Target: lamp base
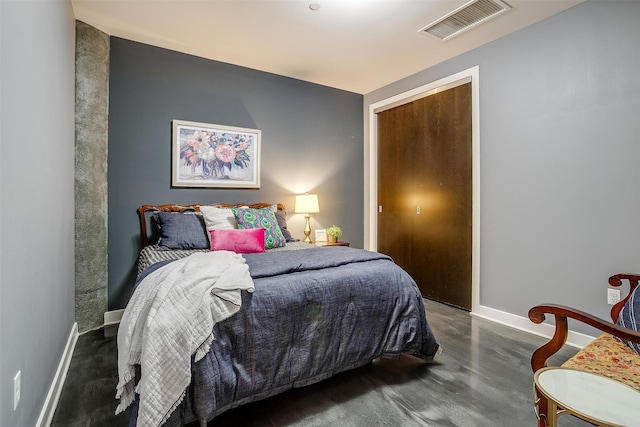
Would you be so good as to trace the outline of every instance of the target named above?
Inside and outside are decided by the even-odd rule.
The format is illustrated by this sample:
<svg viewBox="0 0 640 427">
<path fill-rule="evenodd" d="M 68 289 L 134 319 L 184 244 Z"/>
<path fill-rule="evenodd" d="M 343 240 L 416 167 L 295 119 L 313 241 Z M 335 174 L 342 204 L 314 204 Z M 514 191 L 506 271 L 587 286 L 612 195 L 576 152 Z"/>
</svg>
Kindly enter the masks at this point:
<svg viewBox="0 0 640 427">
<path fill-rule="evenodd" d="M 312 243 L 312 241 L 310 237 L 311 232 L 310 221 L 310 215 L 306 213 L 305 218 L 305 226 L 304 230 L 305 238 L 302 242 L 308 243 Z"/>
</svg>

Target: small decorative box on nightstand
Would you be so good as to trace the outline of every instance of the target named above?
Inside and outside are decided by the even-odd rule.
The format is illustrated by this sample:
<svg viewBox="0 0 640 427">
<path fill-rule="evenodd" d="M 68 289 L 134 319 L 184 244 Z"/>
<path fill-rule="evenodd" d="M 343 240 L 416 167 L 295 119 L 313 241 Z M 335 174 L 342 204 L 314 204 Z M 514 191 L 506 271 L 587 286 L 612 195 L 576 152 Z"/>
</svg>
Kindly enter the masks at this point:
<svg viewBox="0 0 640 427">
<path fill-rule="evenodd" d="M 350 243 L 348 242 L 342 242 L 338 241 L 340 242 L 315 242 L 314 244 L 317 246 L 350 246 Z"/>
</svg>

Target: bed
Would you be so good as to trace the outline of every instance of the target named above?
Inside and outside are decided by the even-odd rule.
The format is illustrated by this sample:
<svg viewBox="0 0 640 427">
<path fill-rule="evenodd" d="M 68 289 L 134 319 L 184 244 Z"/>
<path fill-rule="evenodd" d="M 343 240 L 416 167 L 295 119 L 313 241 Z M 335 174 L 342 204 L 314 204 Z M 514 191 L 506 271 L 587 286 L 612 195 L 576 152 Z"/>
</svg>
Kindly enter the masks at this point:
<svg viewBox="0 0 640 427">
<path fill-rule="evenodd" d="M 232 408 L 326 379 L 337 373 L 365 365 L 379 357 L 394 359 L 405 353 L 431 363 L 440 348 L 428 323 L 421 295 L 413 279 L 386 255 L 349 247 L 319 247 L 293 239 L 287 229 L 285 206 L 260 203 L 249 205 L 144 205 L 139 208 L 141 247 L 137 280 L 118 332 L 118 412 L 133 404 L 130 426 L 180 426 L 195 421 L 204 427 L 218 415 Z"/>
</svg>

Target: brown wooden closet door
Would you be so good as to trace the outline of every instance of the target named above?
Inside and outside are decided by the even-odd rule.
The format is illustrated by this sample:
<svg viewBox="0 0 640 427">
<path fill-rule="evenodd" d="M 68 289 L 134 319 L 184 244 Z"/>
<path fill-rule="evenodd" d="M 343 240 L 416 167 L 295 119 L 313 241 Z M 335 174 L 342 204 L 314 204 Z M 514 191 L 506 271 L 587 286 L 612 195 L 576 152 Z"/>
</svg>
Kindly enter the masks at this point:
<svg viewBox="0 0 640 427">
<path fill-rule="evenodd" d="M 471 82 L 448 90 L 378 113 L 378 204 L 383 208 L 378 214 L 378 251 L 389 255 L 415 279 L 424 297 L 471 310 L 472 211 Z"/>
</svg>

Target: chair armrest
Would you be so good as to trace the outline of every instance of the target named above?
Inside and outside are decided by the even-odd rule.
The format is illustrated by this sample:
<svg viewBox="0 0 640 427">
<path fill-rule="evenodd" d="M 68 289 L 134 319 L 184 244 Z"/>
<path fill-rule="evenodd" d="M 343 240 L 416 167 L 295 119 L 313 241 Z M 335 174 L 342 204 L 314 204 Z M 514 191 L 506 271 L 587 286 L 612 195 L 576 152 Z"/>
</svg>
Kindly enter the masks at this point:
<svg viewBox="0 0 640 427">
<path fill-rule="evenodd" d="M 533 354 L 531 360 L 531 365 L 534 372 L 542 368 L 547 366 L 547 360 L 561 348 L 566 343 L 568 332 L 568 319 L 571 318 L 589 325 L 602 331 L 618 337 L 624 340 L 640 343 L 640 332 L 636 332 L 622 327 L 589 314 L 566 306 L 549 304 L 535 306 L 530 309 L 528 315 L 531 321 L 538 324 L 542 323 L 545 319 L 545 314 L 551 314 L 555 316 L 555 331 L 553 336 L 550 341 L 536 350 Z"/>
</svg>

